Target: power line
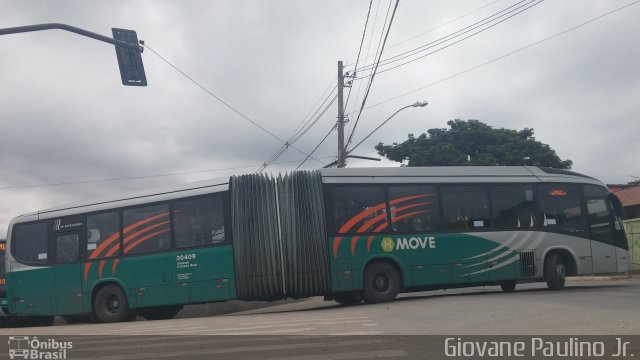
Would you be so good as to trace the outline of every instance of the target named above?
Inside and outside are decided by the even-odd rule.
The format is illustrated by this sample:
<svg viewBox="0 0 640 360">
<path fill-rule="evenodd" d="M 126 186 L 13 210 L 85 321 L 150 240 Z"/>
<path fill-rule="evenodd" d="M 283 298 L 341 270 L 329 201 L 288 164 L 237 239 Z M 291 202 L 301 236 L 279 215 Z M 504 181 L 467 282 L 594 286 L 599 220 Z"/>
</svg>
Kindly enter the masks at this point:
<svg viewBox="0 0 640 360">
<path fill-rule="evenodd" d="M 421 87 L 394 97 L 390 98 L 367 107 L 359 111 L 366 110 L 400 98 L 414 93 L 437 84 L 441 83 L 490 64 L 500 60 L 534 46 L 560 36 L 589 24 L 595 21 L 614 13 L 636 4 L 640 2 L 640 0 L 637 0 L 603 14 L 577 25 L 550 36 L 542 39 L 495 58 L 449 76 L 425 85 Z"/>
<path fill-rule="evenodd" d="M 333 98 L 325 107 L 319 115 L 309 124 L 312 119 L 307 122 L 308 126 L 304 127 L 297 132 L 292 138 L 290 138 L 286 145 L 282 147 L 271 157 L 269 161 L 264 163 L 256 172 L 260 172 L 264 170 L 272 163 L 278 159 L 286 150 L 290 145 L 296 142 L 306 134 L 320 119 L 337 99 L 337 93 Z M 329 95 L 330 97 L 333 93 L 333 90 Z M 326 102 L 326 98 L 324 103 Z M 317 112 L 320 108 L 315 112 Z"/>
<path fill-rule="evenodd" d="M 336 129 L 337 125 L 337 123 L 333 125 L 333 126 L 320 142 L 310 153 L 294 170 L 294 171 L 299 169 L 308 159 L 324 142 L 332 132 Z"/>
<path fill-rule="evenodd" d="M 363 45 L 365 38 L 368 23 L 373 0 L 370 0 L 370 1 L 366 18 L 363 32 L 360 45 L 359 48 L 357 57 L 354 68 L 357 68 L 358 66 L 359 61 Z M 345 102 L 344 106 L 345 110 L 347 106 L 350 98 L 351 92 L 352 87 L 349 87 L 349 92 L 347 96 L 347 98 Z M 353 75 L 355 76 L 355 70 Z"/>
<path fill-rule="evenodd" d="M 288 143 L 279 137 L 256 122 L 251 119 L 229 104 L 217 96 L 215 94 L 199 83 L 161 55 L 146 44 L 144 46 L 157 56 L 163 61 L 177 71 L 182 75 L 204 91 L 217 100 L 229 109 L 255 126 L 275 139 L 285 144 Z M 304 155 L 308 155 L 296 147 L 290 146 L 295 150 L 299 152 Z M 325 165 L 327 165 L 314 158 L 311 158 Z"/>
<path fill-rule="evenodd" d="M 351 142 L 361 115 L 363 109 L 366 103 L 377 69 L 387 40 L 399 2 L 399 0 L 397 0 L 393 10 L 386 33 L 384 37 L 384 41 L 382 42 L 382 46 L 379 51 L 378 62 L 371 75 L 368 86 L 363 97 L 362 105 L 357 118 L 355 122 L 348 140 L 345 146 L 346 149 Z"/>
<path fill-rule="evenodd" d="M 0 188 L 0 190 L 8 190 L 28 188 L 47 187 L 55 186 L 72 185 L 109 182 L 122 181 L 135 180 L 152 178 L 165 177 L 203 173 L 224 171 L 248 168 L 254 168 L 261 165 L 256 164 L 252 165 L 205 170 L 200 170 L 184 172 L 169 173 L 152 175 L 138 176 L 120 178 L 98 179 L 51 183 L 28 185 L 6 186 Z M 296 163 L 301 161 L 299 158 L 298 160 L 294 160 L 275 163 L 273 164 L 283 164 Z M 321 157 L 321 159 L 330 159 L 335 158 L 332 156 L 330 157 Z M 305 160 L 309 160 L 308 156 Z"/>
<path fill-rule="evenodd" d="M 521 1 L 461 29 L 425 44 L 410 50 L 383 60 L 380 63 L 381 66 L 386 66 L 416 55 L 443 44 L 449 41 L 480 28 L 481 29 L 457 41 L 453 42 L 425 55 L 415 58 L 393 67 L 381 70 L 380 73 L 388 71 L 407 64 L 432 54 L 443 50 L 451 46 L 478 34 L 487 30 L 539 4 L 545 0 L 521 0 Z M 376 64 L 364 66 L 363 70 L 371 68 Z M 525 5 L 517 6 L 525 2 Z"/>
<path fill-rule="evenodd" d="M 454 42 L 437 49 L 433 51 L 420 56 L 389 68 L 384 69 L 379 73 L 383 73 L 397 68 L 411 63 L 433 54 L 439 52 L 456 44 L 472 37 L 490 29 L 519 14 L 543 2 L 545 0 L 540 0 L 536 2 L 532 2 L 528 3 L 526 7 L 497 22 L 479 30 L 473 33 Z M 393 61 L 393 62 L 401 60 L 402 58 L 398 59 Z"/>
<path fill-rule="evenodd" d="M 377 23 L 377 21 L 381 0 L 378 0 L 372 28 L 367 47 L 366 55 L 365 59 L 370 57 L 370 52 L 371 46 Z M 357 101 L 359 98 L 362 85 L 362 81 L 358 81 L 358 88 L 354 102 L 352 113 L 353 112 L 355 113 L 357 106 Z M 351 130 L 353 126 L 353 122 L 347 121 L 347 117 L 345 114 L 345 119 L 349 124 L 349 129 Z M 350 90 L 350 92 L 354 84 L 352 81 Z M 373 56 L 377 56 L 377 49 L 376 52 Z M 354 70 L 354 75 L 358 75 L 355 72 Z M 384 31 L 384 28 L 381 30 Z M 355 77 L 353 78 L 358 80 Z M 346 111 L 346 105 L 345 108 Z"/>
<path fill-rule="evenodd" d="M 495 0 L 491 2 L 480 7 L 474 9 L 464 14 L 446 22 L 434 27 L 419 34 L 411 37 L 400 42 L 389 46 L 388 49 L 394 48 L 410 41 L 416 38 L 420 37 L 438 29 L 454 22 L 462 19 L 472 14 L 488 7 L 502 0 Z M 367 55 L 364 59 L 370 58 L 372 56 Z M 354 64 L 352 63 L 345 65 L 346 67 Z"/>
</svg>

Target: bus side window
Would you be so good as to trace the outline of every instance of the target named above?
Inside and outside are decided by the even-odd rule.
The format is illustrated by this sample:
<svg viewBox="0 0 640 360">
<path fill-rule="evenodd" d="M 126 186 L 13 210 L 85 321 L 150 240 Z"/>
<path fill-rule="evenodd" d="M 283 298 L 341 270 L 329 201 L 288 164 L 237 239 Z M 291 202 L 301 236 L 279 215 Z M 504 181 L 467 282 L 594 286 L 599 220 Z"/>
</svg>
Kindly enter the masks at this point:
<svg viewBox="0 0 640 360">
<path fill-rule="evenodd" d="M 170 235 L 169 206 L 165 204 L 140 207 L 123 211 L 123 245 L 125 254 L 135 254 L 153 252 L 168 249 L 170 246 Z"/>
<path fill-rule="evenodd" d="M 68 235 L 61 235 L 56 238 L 56 263 L 60 264 L 64 263 L 68 263 L 77 261 L 79 256 L 79 239 L 77 234 L 70 234 Z"/>
<path fill-rule="evenodd" d="M 493 226 L 500 228 L 531 228 L 541 225 L 539 218 L 536 213 L 536 205 L 534 199 L 534 193 L 533 186 L 527 185 L 505 185 L 503 186 L 494 186 L 490 188 L 491 201 L 492 207 L 492 218 Z"/>
<path fill-rule="evenodd" d="M 441 189 L 441 199 L 443 206 L 443 226 L 448 229 L 465 230 L 480 230 L 489 227 L 490 212 L 487 193 L 482 186 L 464 186 L 443 186 Z"/>
<path fill-rule="evenodd" d="M 392 227 L 395 232 L 405 233 L 432 232 L 440 227 L 439 205 L 436 188 L 431 186 L 393 186 L 389 188 L 389 198 Z"/>
<path fill-rule="evenodd" d="M 587 199 L 587 208 L 591 233 L 591 238 L 594 240 L 610 244 L 613 242 L 610 213 L 605 199 Z"/>
<path fill-rule="evenodd" d="M 220 196 L 212 197 L 211 196 L 176 202 L 173 207 L 174 218 L 173 227 L 174 229 L 176 248 L 218 244 L 225 242 L 225 230 L 224 226 L 225 222 L 224 215 L 223 200 Z"/>
<path fill-rule="evenodd" d="M 48 263 L 48 244 L 47 227 L 45 222 L 39 222 L 26 225 L 19 225 L 14 228 L 13 237 L 12 248 L 11 250 L 14 257 L 17 261 L 26 264 L 31 264 L 36 265 Z"/>
<path fill-rule="evenodd" d="M 119 255 L 121 251 L 120 246 L 120 215 L 117 211 L 87 216 L 87 236 L 86 255 L 90 259 L 110 257 Z"/>
<path fill-rule="evenodd" d="M 584 230 L 586 219 L 582 212 L 581 197 L 577 186 L 564 184 L 547 184 L 538 186 L 538 197 L 537 199 L 538 209 L 542 222 L 542 227 L 557 227 L 562 226 L 565 228 Z"/>
<path fill-rule="evenodd" d="M 386 213 L 386 205 L 383 188 L 379 186 L 343 186 L 332 189 L 332 196 L 334 220 L 334 231 L 341 234 L 350 233 L 374 233 L 389 230 Z"/>
</svg>

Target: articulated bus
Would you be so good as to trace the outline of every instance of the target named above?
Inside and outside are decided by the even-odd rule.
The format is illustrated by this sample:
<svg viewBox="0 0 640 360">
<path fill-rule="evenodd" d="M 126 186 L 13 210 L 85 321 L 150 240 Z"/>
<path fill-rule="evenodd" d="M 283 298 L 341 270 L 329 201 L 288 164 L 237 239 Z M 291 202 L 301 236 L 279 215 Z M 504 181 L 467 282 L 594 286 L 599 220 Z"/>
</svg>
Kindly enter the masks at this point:
<svg viewBox="0 0 640 360">
<path fill-rule="evenodd" d="M 345 304 L 389 302 L 402 292 L 486 285 L 500 286 L 504 292 L 513 292 L 518 282 L 544 281 L 551 290 L 563 289 L 566 276 L 627 272 L 630 265 L 628 246 L 621 222 L 622 208 L 617 198 L 598 180 L 571 171 L 534 167 L 403 167 L 383 168 L 324 169 L 312 172 L 297 172 L 275 179 L 265 175 L 250 175 L 104 199 L 35 212 L 12 219 L 8 232 L 6 261 L 8 311 L 13 314 L 48 316 L 90 315 L 102 322 L 124 321 L 139 315 L 151 320 L 173 318 L 184 305 L 235 300 L 273 300 L 290 297 L 320 296 Z"/>
</svg>

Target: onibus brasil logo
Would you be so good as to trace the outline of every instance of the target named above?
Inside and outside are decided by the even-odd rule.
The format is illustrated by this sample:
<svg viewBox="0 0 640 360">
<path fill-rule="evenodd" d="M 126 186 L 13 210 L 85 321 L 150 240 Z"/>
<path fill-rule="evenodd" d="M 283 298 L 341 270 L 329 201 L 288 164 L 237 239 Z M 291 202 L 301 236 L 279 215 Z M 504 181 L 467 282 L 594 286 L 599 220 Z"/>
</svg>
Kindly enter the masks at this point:
<svg viewBox="0 0 640 360">
<path fill-rule="evenodd" d="M 71 341 L 58 341 L 54 339 L 39 340 L 37 337 L 21 336 L 10 336 L 8 341 L 9 355 L 10 359 L 22 358 L 23 359 L 67 359 L 67 350 L 73 349 L 73 345 Z"/>
<path fill-rule="evenodd" d="M 407 237 L 397 238 L 394 242 L 394 239 L 390 237 L 384 237 L 381 242 L 381 246 L 384 252 L 391 252 L 394 250 L 400 250 L 409 249 L 413 250 L 418 249 L 427 249 L 425 248 L 436 249 L 436 242 L 435 237 L 413 237 L 405 238 Z"/>
</svg>

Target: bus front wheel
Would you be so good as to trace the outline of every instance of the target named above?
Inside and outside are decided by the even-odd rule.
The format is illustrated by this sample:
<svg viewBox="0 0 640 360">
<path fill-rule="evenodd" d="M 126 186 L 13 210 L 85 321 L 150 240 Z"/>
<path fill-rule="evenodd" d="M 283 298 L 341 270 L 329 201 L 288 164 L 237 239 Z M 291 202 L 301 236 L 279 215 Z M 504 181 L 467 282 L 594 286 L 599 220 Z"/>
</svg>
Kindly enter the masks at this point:
<svg viewBox="0 0 640 360">
<path fill-rule="evenodd" d="M 94 316 L 100 321 L 106 323 L 121 322 L 130 319 L 130 312 L 126 296 L 120 286 L 114 284 L 110 284 L 101 288 L 97 293 L 94 300 Z"/>
<path fill-rule="evenodd" d="M 560 290 L 564 288 L 566 275 L 566 269 L 563 258 L 558 254 L 550 254 L 545 261 L 544 270 L 544 278 L 546 282 L 549 289 L 554 290 Z"/>
<path fill-rule="evenodd" d="M 378 262 L 367 266 L 364 275 L 362 295 L 365 302 L 370 303 L 379 303 L 388 302 L 394 300 L 399 292 L 401 287 L 401 277 L 395 267 L 387 263 L 382 262 Z"/>
</svg>

